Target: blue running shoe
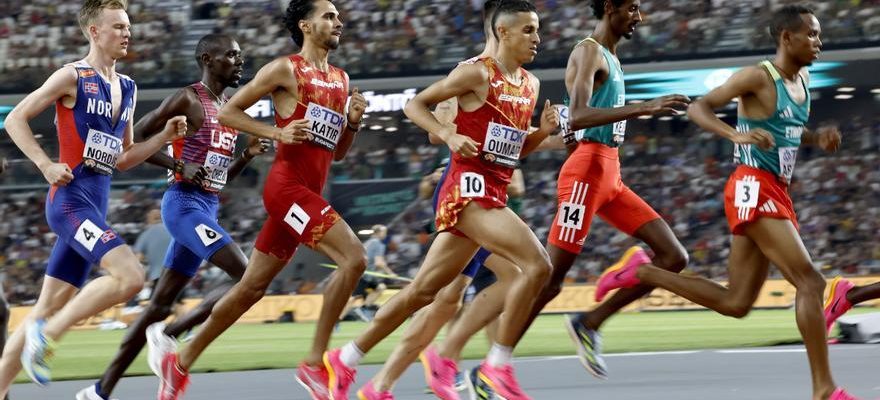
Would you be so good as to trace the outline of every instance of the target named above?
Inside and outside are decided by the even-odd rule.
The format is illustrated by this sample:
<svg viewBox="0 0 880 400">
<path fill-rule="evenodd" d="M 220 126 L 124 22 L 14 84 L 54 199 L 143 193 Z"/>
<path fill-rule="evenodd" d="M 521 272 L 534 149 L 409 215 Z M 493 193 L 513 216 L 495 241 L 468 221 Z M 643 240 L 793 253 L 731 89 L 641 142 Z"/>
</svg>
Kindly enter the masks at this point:
<svg viewBox="0 0 880 400">
<path fill-rule="evenodd" d="M 602 355 L 602 339 L 601 335 L 598 331 L 587 328 L 580 322 L 580 316 L 577 314 L 573 315 L 567 315 L 565 319 L 565 326 L 576 348 L 578 357 L 585 368 L 595 377 L 603 380 L 607 378 L 607 367 Z"/>
<path fill-rule="evenodd" d="M 45 336 L 44 329 L 46 323 L 45 319 L 38 319 L 28 323 L 26 327 L 25 336 L 25 341 L 20 360 L 24 371 L 31 380 L 40 386 L 46 386 L 51 380 L 51 372 L 47 361 L 53 356 L 56 345 L 54 340 Z"/>
</svg>

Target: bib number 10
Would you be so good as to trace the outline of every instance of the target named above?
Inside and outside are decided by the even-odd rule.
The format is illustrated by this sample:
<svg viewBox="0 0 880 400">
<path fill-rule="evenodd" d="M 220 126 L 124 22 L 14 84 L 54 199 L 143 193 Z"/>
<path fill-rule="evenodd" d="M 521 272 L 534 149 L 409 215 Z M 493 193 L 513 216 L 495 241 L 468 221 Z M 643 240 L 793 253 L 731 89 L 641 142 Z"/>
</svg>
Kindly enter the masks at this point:
<svg viewBox="0 0 880 400">
<path fill-rule="evenodd" d="M 460 188 L 461 186 L 461 196 L 466 198 L 473 197 L 481 197 L 485 196 L 485 181 L 483 175 L 470 172 L 466 172 L 461 175 Z"/>
</svg>

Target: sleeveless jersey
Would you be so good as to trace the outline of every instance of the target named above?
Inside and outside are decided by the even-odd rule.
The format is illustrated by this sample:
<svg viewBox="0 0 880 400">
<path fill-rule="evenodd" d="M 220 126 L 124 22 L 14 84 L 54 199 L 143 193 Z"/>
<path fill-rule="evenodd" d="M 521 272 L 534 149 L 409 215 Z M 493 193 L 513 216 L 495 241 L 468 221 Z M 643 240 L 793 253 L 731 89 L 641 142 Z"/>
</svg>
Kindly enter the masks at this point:
<svg viewBox="0 0 880 400">
<path fill-rule="evenodd" d="M 625 106 L 625 86 L 622 68 L 616 57 L 607 49 L 592 38 L 588 38 L 578 44 L 590 41 L 598 45 L 609 68 L 609 73 L 607 79 L 592 96 L 589 105 L 594 108 L 613 108 Z M 573 133 L 576 141 L 584 141 L 597 142 L 612 147 L 618 147 L 623 143 L 626 129 L 626 120 L 607 125 L 583 129 Z"/>
<path fill-rule="evenodd" d="M 111 94 L 111 84 L 99 75 L 96 70 L 84 61 L 79 61 L 73 64 L 77 74 L 77 95 L 73 109 L 66 108 L 59 99 L 56 103 L 56 126 L 60 151 L 59 162 L 65 163 L 71 168 L 74 178 L 67 186 L 60 188 L 54 185 L 50 190 L 50 198 L 60 189 L 68 197 L 95 205 L 102 209 L 106 209 L 111 177 L 116 167 L 117 159 L 121 151 L 126 128 L 131 120 L 136 84 L 131 78 L 117 73 L 121 91 L 120 111 L 117 122 L 113 122 L 113 114 Z"/>
<path fill-rule="evenodd" d="M 455 121 L 459 133 L 468 136 L 480 144 L 478 157 L 466 158 L 457 153 L 453 154 L 452 163 L 477 169 L 505 184 L 509 184 L 512 173 L 519 163 L 519 157 L 530 127 L 530 120 L 536 104 L 537 96 L 532 87 L 530 74 L 520 67 L 523 78 L 521 83 L 517 85 L 507 81 L 493 58 L 487 57 L 478 61 L 488 68 L 490 78 L 488 94 L 484 104 L 480 108 L 469 112 L 459 108 Z"/>
<path fill-rule="evenodd" d="M 295 120 L 307 118 L 310 125 L 309 129 L 314 137 L 312 141 L 295 145 L 277 143 L 276 157 L 269 175 L 269 184 L 285 184 L 294 183 L 302 185 L 320 195 L 325 183 L 337 144 L 347 125 L 347 118 L 344 113 L 348 95 L 348 78 L 343 70 L 331 65 L 326 73 L 318 69 L 298 54 L 288 57 L 293 65 L 298 87 L 298 103 L 292 115 L 285 119 L 275 113 L 276 126 L 283 127 Z"/>
<path fill-rule="evenodd" d="M 734 162 L 771 172 L 787 185 L 791 180 L 802 135 L 809 117 L 811 100 L 809 90 L 803 77 L 801 79 L 806 95 L 805 101 L 801 104 L 796 103 L 792 98 L 787 89 L 781 76 L 773 65 L 768 60 L 759 64 L 768 71 L 773 79 L 777 94 L 776 108 L 771 118 L 760 120 L 750 119 L 740 116 L 737 123 L 737 132 L 744 133 L 757 128 L 764 129 L 772 135 L 775 141 L 774 147 L 766 151 L 757 146 L 737 144 L 734 148 Z"/>
<path fill-rule="evenodd" d="M 173 157 L 188 163 L 194 163 L 202 165 L 208 172 L 203 182 L 203 189 L 209 192 L 219 192 L 225 186 L 227 179 L 227 172 L 232 163 L 238 131 L 219 124 L 217 120 L 218 109 L 213 97 L 200 81 L 190 86 L 197 94 L 204 111 L 204 116 L 202 126 L 194 135 L 176 140 L 172 145 Z M 178 181 L 183 180 L 182 174 L 174 174 L 173 180 Z M 227 100 L 224 95 L 222 101 Z"/>
</svg>

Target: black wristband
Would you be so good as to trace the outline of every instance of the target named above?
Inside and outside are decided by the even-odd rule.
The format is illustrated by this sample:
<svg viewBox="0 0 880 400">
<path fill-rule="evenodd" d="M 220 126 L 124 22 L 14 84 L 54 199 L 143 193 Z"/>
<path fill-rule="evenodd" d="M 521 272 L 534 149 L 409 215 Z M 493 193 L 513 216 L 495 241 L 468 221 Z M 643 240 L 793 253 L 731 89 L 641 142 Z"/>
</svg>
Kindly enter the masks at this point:
<svg viewBox="0 0 880 400">
<path fill-rule="evenodd" d="M 182 173 L 184 169 L 185 164 L 184 163 L 182 160 L 176 159 L 174 162 L 174 172 L 177 173 Z"/>
</svg>

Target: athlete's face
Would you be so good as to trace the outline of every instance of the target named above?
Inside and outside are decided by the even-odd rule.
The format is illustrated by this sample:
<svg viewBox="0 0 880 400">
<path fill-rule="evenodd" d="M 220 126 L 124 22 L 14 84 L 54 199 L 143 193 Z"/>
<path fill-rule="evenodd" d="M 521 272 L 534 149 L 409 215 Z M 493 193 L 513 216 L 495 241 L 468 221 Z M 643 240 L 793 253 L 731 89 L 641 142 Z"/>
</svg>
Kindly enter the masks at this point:
<svg viewBox="0 0 880 400">
<path fill-rule="evenodd" d="M 106 54 L 114 59 L 119 59 L 126 56 L 131 36 L 131 25 L 126 11 L 121 9 L 103 9 L 100 16 L 95 20 L 95 24 L 89 27 L 88 31 L 93 45 L 97 46 Z"/>
<path fill-rule="evenodd" d="M 809 66 L 818 58 L 821 51 L 822 43 L 820 38 L 821 28 L 818 20 L 813 14 L 800 14 L 803 21 L 802 27 L 794 31 L 783 31 L 781 38 L 781 44 L 784 48 L 800 65 Z"/>
<path fill-rule="evenodd" d="M 311 40 L 320 46 L 332 50 L 337 49 L 339 45 L 343 26 L 340 16 L 334 4 L 325 0 L 319 0 L 314 3 L 315 7 L 309 19 L 303 21 L 306 26 L 301 26 L 302 31 L 311 36 Z"/>
<path fill-rule="evenodd" d="M 235 40 L 229 39 L 215 46 L 203 61 L 205 66 L 210 70 L 212 75 L 226 86 L 235 88 L 239 87 L 243 72 L 243 58 L 241 50 L 238 43 Z"/>
<path fill-rule="evenodd" d="M 640 0 L 628 0 L 619 7 L 615 7 L 611 0 L 606 0 L 606 12 L 609 16 L 610 24 L 616 34 L 627 39 L 631 39 L 637 26 L 642 20 L 640 12 Z"/>
<path fill-rule="evenodd" d="M 502 46 L 506 46 L 509 51 L 516 58 L 519 63 L 524 64 L 532 62 L 537 54 L 540 38 L 538 33 L 539 27 L 539 18 L 537 14 L 533 12 L 520 12 L 515 14 L 503 15 L 498 21 L 497 28 Z"/>
</svg>

